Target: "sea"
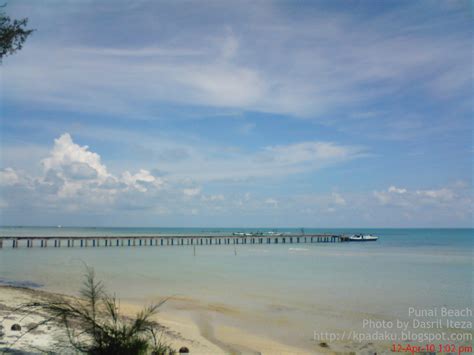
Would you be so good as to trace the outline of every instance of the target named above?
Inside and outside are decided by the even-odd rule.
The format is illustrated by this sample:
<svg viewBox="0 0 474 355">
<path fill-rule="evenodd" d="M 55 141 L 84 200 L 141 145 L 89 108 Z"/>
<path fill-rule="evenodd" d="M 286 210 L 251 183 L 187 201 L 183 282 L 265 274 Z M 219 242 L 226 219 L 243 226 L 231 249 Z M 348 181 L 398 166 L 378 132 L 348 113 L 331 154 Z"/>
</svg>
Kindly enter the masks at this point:
<svg viewBox="0 0 474 355">
<path fill-rule="evenodd" d="M 6 243 L 0 251 L 0 283 L 32 287 L 69 294 L 76 294 L 81 285 L 85 265 L 92 266 L 109 291 L 125 302 L 140 304 L 148 304 L 166 297 L 177 300 L 165 303 L 163 312 L 176 312 L 195 321 L 217 326 L 221 324 L 242 328 L 249 332 L 311 349 L 317 332 L 339 332 L 356 329 L 363 331 L 368 320 L 399 320 L 410 319 L 409 310 L 447 307 L 451 309 L 472 309 L 473 295 L 473 229 L 306 229 L 305 234 L 326 233 L 340 234 L 369 233 L 380 237 L 376 242 L 348 242 L 340 243 L 235 245 L 163 246 L 79 248 L 54 247 L 13 249 Z M 257 229 L 235 228 L 115 228 L 0 227 L 0 236 L 103 236 L 222 235 L 237 232 L 258 232 L 301 233 L 300 229 L 282 228 Z"/>
</svg>

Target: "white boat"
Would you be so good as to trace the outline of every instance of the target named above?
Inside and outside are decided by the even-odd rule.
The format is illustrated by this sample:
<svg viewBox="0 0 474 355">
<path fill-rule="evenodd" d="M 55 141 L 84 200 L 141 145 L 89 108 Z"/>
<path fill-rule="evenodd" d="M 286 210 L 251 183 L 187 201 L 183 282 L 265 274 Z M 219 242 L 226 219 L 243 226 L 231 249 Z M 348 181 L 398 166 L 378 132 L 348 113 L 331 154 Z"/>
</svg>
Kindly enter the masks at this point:
<svg viewBox="0 0 474 355">
<path fill-rule="evenodd" d="M 370 241 L 374 241 L 378 240 L 378 238 L 377 236 L 369 235 L 364 235 L 360 234 L 358 235 L 353 235 L 349 237 L 349 241 L 355 241 L 359 242 Z"/>
</svg>

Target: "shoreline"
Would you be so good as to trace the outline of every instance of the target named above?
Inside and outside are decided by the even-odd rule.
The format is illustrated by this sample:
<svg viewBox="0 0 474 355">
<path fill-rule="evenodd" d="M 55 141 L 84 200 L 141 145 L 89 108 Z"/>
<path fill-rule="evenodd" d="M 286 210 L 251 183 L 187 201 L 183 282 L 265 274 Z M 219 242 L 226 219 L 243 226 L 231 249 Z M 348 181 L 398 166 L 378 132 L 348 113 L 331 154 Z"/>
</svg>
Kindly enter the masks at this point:
<svg viewBox="0 0 474 355">
<path fill-rule="evenodd" d="M 251 323 L 229 324 L 217 321 L 219 315 L 229 314 L 238 317 L 234 308 L 227 306 L 208 303 L 184 297 L 171 297 L 165 304 L 171 303 L 170 307 L 164 307 L 151 319 L 158 323 L 162 342 L 177 351 L 182 347 L 187 347 L 192 354 L 362 354 L 389 353 L 393 343 L 385 341 L 365 341 L 343 340 L 314 342 L 309 348 L 307 344 L 291 344 L 283 337 L 278 339 L 251 331 Z M 25 334 L 25 330 L 31 329 L 45 320 L 47 315 L 38 311 L 27 313 L 17 308 L 23 304 L 35 301 L 46 301 L 56 297 L 69 298 L 76 297 L 69 294 L 9 285 L 0 285 L 0 353 L 24 354 L 53 353 L 63 353 L 70 349 L 60 345 L 68 342 L 64 330 L 59 325 L 52 322 L 44 324 Z M 145 305 L 139 302 L 119 301 L 120 313 L 127 318 L 133 318 Z M 22 329 L 18 331 L 11 330 L 12 324 L 20 324 Z M 333 328 L 334 335 L 343 328 Z M 340 317 L 334 313 L 333 317 Z"/>
<path fill-rule="evenodd" d="M 308 354 L 313 352 L 284 344 L 271 339 L 250 334 L 241 329 L 229 326 L 214 327 L 210 322 L 201 321 L 196 322 L 189 318 L 183 317 L 168 311 L 160 312 L 152 318 L 160 325 L 164 342 L 176 350 L 185 345 L 193 354 L 235 354 L 239 353 L 254 354 Z M 1 323 L 0 334 L 0 352 L 19 351 L 27 354 L 41 352 L 47 350 L 57 351 L 61 349 L 60 343 L 65 340 L 64 334 L 60 326 L 52 322 L 41 325 L 30 332 L 25 331 L 44 321 L 47 317 L 45 313 L 37 312 L 26 313 L 17 308 L 22 304 L 36 300 L 46 300 L 56 296 L 68 298 L 72 296 L 32 288 L 4 285 L 0 285 L 0 317 Z M 125 302 L 120 302 L 120 312 L 127 317 L 133 317 L 143 306 Z M 21 331 L 12 331 L 11 326 L 18 323 L 22 327 Z"/>
</svg>

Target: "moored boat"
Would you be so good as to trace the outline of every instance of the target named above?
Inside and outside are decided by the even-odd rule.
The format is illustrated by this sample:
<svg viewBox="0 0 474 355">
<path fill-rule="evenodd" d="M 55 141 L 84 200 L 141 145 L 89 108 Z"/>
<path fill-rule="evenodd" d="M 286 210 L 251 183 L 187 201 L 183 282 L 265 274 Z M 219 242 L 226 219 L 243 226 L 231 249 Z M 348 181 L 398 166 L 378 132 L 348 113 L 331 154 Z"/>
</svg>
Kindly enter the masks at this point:
<svg viewBox="0 0 474 355">
<path fill-rule="evenodd" d="M 356 234 L 358 235 L 353 235 L 349 237 L 349 241 L 355 241 L 359 242 L 370 241 L 374 241 L 378 240 L 378 237 L 376 236 L 371 235 L 367 234 L 368 235 L 360 234 Z"/>
</svg>

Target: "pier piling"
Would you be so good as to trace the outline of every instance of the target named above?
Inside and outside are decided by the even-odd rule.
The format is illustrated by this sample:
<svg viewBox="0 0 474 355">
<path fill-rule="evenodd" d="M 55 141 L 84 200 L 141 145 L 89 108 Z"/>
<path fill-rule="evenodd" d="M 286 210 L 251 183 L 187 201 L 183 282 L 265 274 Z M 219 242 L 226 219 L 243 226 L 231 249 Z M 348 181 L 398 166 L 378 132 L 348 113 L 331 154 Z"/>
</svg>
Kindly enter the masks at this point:
<svg viewBox="0 0 474 355">
<path fill-rule="evenodd" d="M 145 236 L 101 236 L 82 237 L 70 236 L 66 237 L 52 236 L 41 237 L 31 236 L 0 236 L 0 249 L 4 249 L 5 241 L 11 241 L 8 245 L 15 249 L 24 246 L 27 248 L 39 247 L 46 248 L 49 240 L 51 240 L 55 248 L 60 248 L 63 241 L 70 248 L 74 248 L 76 239 L 79 241 L 78 246 L 83 247 L 89 247 L 89 241 L 92 241 L 92 247 L 99 247 L 102 242 L 104 247 L 145 246 L 166 246 L 203 245 L 236 245 L 273 244 L 328 243 L 349 242 L 349 236 L 345 235 L 324 234 L 302 235 L 296 235 L 273 235 L 267 236 L 257 235 L 210 235 L 164 236 L 155 237 Z"/>
</svg>

